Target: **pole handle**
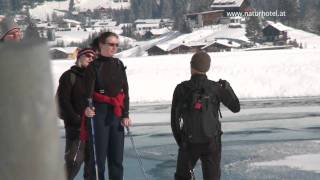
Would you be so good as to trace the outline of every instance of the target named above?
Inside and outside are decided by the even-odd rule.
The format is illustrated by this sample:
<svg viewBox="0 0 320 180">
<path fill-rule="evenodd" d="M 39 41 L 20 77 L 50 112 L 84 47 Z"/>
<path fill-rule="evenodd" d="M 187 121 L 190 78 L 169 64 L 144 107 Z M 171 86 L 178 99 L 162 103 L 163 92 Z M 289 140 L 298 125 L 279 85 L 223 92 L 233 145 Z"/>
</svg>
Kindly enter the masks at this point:
<svg viewBox="0 0 320 180">
<path fill-rule="evenodd" d="M 88 104 L 91 109 L 93 108 L 93 103 L 92 98 L 88 98 Z"/>
<path fill-rule="evenodd" d="M 126 127 L 127 133 L 130 134 L 131 134 L 130 128 L 128 127 Z"/>
</svg>

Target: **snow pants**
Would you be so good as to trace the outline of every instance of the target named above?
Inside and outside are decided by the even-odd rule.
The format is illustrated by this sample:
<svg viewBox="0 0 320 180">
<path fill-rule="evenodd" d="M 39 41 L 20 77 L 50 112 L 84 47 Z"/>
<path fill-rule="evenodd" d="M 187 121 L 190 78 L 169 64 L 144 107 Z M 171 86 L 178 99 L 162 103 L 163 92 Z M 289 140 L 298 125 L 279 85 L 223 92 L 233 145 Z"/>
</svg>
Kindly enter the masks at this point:
<svg viewBox="0 0 320 180">
<path fill-rule="evenodd" d="M 85 162 L 84 167 L 84 177 L 88 176 L 89 171 L 88 166 L 90 159 L 90 155 L 89 150 L 87 145 L 83 142 L 80 143 L 79 134 L 75 136 L 71 136 L 68 134 L 74 133 L 73 130 L 67 129 L 66 132 L 66 138 L 65 153 L 64 157 L 65 161 L 65 166 L 67 178 L 67 180 L 73 180 L 78 173 L 80 169 L 83 162 Z"/>
<path fill-rule="evenodd" d="M 94 102 L 96 114 L 94 118 L 95 141 L 99 180 L 105 180 L 105 165 L 107 159 L 109 179 L 116 180 L 123 180 L 123 165 L 124 139 L 124 129 L 121 124 L 121 120 L 115 116 L 113 110 L 113 106 L 107 104 Z M 89 127 L 89 132 L 90 136 L 89 141 L 91 149 L 91 156 L 93 160 L 93 151 L 90 121 L 88 119 L 87 123 L 87 127 Z M 90 165 L 90 170 L 91 174 L 89 180 L 95 180 L 95 172 L 94 159 Z"/>
<path fill-rule="evenodd" d="M 221 172 L 220 168 L 221 154 L 221 137 L 217 137 L 216 139 L 208 143 L 201 143 L 197 144 L 189 143 L 184 143 L 179 149 L 175 176 L 175 180 L 191 180 L 193 175 L 191 172 L 195 166 L 199 158 L 202 164 L 202 172 L 204 180 L 220 180 L 220 176 Z"/>
</svg>

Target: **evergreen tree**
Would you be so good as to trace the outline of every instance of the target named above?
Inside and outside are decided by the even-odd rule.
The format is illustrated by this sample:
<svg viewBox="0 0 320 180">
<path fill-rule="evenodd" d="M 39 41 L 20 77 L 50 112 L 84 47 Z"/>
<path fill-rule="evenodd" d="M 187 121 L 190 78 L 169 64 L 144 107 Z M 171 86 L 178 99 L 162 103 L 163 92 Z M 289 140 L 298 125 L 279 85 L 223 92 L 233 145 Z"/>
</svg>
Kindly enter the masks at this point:
<svg viewBox="0 0 320 180">
<path fill-rule="evenodd" d="M 209 10 L 210 8 L 211 2 L 212 4 L 211 0 L 192 0 L 190 3 L 190 12 L 200 12 Z"/>
<path fill-rule="evenodd" d="M 69 6 L 68 11 L 69 17 L 72 17 L 72 12 L 75 11 L 74 2 L 74 0 L 69 0 Z"/>
<path fill-rule="evenodd" d="M 259 18 L 259 17 L 256 16 L 252 16 L 246 19 L 246 35 L 251 41 L 256 42 L 259 37 L 261 36 L 262 28 L 261 22 Z"/>
<path fill-rule="evenodd" d="M 296 27 L 298 23 L 299 19 L 299 15 L 300 7 L 298 1 L 299 0 L 279 0 L 279 4 L 278 8 L 281 12 L 282 11 L 286 12 L 286 16 L 282 17 L 280 17 L 280 20 L 284 23 L 290 26 Z"/>
<path fill-rule="evenodd" d="M 0 14 L 2 14 L 6 15 L 10 14 L 11 10 L 12 10 L 10 0 L 0 0 Z"/>
<path fill-rule="evenodd" d="M 163 19 L 164 18 L 172 17 L 173 10 L 172 9 L 172 0 L 160 0 L 160 15 Z"/>
<path fill-rule="evenodd" d="M 305 3 L 305 7 L 307 10 L 304 15 L 303 19 L 303 23 L 302 28 L 308 31 L 315 33 L 319 33 L 320 19 L 320 2 L 318 1 L 310 0 L 306 2 Z"/>
<path fill-rule="evenodd" d="M 38 30 L 36 26 L 32 21 L 30 14 L 29 9 L 27 9 L 27 21 L 28 25 L 24 33 L 24 35 L 25 39 L 32 40 L 39 40 L 40 38 L 40 36 Z"/>
</svg>

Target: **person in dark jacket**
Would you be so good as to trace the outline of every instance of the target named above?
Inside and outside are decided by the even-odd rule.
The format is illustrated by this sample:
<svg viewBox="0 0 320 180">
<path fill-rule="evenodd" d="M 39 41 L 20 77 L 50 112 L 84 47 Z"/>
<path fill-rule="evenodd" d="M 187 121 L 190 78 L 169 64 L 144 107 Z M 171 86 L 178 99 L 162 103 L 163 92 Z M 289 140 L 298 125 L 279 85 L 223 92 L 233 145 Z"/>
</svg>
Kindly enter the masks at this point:
<svg viewBox="0 0 320 180">
<path fill-rule="evenodd" d="M 219 180 L 220 178 L 221 142 L 221 125 L 218 119 L 220 111 L 219 106 L 221 102 L 233 112 L 240 112 L 240 106 L 239 101 L 228 82 L 224 80 L 217 82 L 212 81 L 207 78 L 206 73 L 209 69 L 211 60 L 208 54 L 200 51 L 194 54 L 191 61 L 191 79 L 178 84 L 175 89 L 172 102 L 171 117 L 171 126 L 174 137 L 179 147 L 176 171 L 175 176 L 175 180 L 189 180 L 194 178 L 193 169 L 198 159 L 201 159 L 202 164 L 203 180 Z M 217 121 L 217 132 L 215 135 L 208 137 L 200 133 L 191 135 L 187 133 L 188 129 L 185 120 L 183 115 L 186 100 L 190 95 L 190 89 L 208 89 L 210 90 L 209 94 L 212 94 L 211 101 L 216 104 L 211 110 L 216 119 L 208 119 L 213 121 Z M 203 142 L 196 143 L 190 140 L 197 135 L 204 138 Z M 204 111 L 200 108 L 204 108 L 200 103 L 195 103 L 194 108 L 195 108 L 194 112 L 198 111 Z M 194 126 L 204 122 L 198 121 L 192 122 Z M 202 115 L 202 121 L 205 121 Z M 200 116 L 201 113 L 195 114 Z M 181 123 L 181 119 L 183 119 L 183 123 Z M 213 128 L 211 132 L 215 132 Z M 199 126 L 200 128 L 204 126 Z"/>
<path fill-rule="evenodd" d="M 0 17 L 0 42 L 16 41 L 17 42 L 21 41 L 22 37 L 22 33 L 21 30 L 17 24 L 12 17 Z"/>
<path fill-rule="evenodd" d="M 86 102 L 84 98 L 85 91 L 84 84 L 84 71 L 88 66 L 95 58 L 95 53 L 92 49 L 84 48 L 78 52 L 77 58 L 76 65 L 72 66 L 70 69 L 63 73 L 59 80 L 59 85 L 57 91 L 57 98 L 59 113 L 64 122 L 65 128 L 66 137 L 65 156 L 65 162 L 67 177 L 68 180 L 72 180 L 77 174 L 85 158 L 86 163 L 89 161 L 89 153 L 85 153 L 85 144 L 80 141 L 79 137 L 80 133 L 81 117 L 84 111 L 86 106 Z M 87 177 L 88 173 L 86 166 L 85 169 L 84 176 Z M 87 163 L 84 165 L 87 166 Z"/>
<path fill-rule="evenodd" d="M 108 162 L 108 167 L 109 179 L 116 180 L 123 180 L 123 164 L 124 138 L 124 127 L 128 127 L 131 123 L 129 116 L 129 98 L 127 77 L 124 64 L 119 59 L 112 57 L 117 51 L 119 43 L 119 38 L 115 33 L 109 32 L 104 32 L 99 37 L 99 56 L 86 70 L 85 76 L 86 94 L 86 98 L 93 98 L 94 109 L 87 107 L 84 114 L 88 117 L 93 117 L 95 136 L 95 144 L 92 143 L 92 136 L 89 139 L 90 144 L 96 146 L 96 152 L 99 180 L 104 180 L 106 157 Z M 94 171 L 95 166 L 91 163 L 91 170 Z M 87 127 L 90 127 L 90 121 L 87 121 Z M 95 180 L 95 176 L 90 178 L 90 180 Z"/>
</svg>

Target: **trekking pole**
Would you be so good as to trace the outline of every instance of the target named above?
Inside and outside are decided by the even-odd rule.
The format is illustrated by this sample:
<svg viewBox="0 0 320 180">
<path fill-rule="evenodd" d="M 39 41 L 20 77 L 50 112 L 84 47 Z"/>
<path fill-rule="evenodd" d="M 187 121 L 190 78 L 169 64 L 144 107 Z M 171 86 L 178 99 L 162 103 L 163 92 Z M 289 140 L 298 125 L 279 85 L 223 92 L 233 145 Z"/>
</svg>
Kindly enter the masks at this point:
<svg viewBox="0 0 320 180">
<path fill-rule="evenodd" d="M 96 174 L 96 180 L 99 180 L 97 160 L 96 153 L 95 135 L 94 125 L 93 121 L 93 117 L 90 118 L 91 123 L 91 127 L 92 139 L 93 152 L 94 158 L 94 162 Z M 90 108 L 93 109 L 93 105 L 92 98 L 88 98 L 88 103 Z"/>
<path fill-rule="evenodd" d="M 81 140 L 79 140 L 79 141 L 76 153 L 73 160 L 75 162 L 73 162 L 75 165 L 77 157 L 80 150 L 81 142 Z"/>
<path fill-rule="evenodd" d="M 136 148 L 132 134 L 129 128 L 130 127 L 126 127 L 127 131 L 127 135 L 128 135 L 131 141 L 132 145 L 137 157 L 140 167 L 140 168 L 145 179 L 145 180 L 149 180 L 146 173 L 145 169 L 143 168 L 142 159 L 141 161 L 141 156 L 137 150 Z"/>
</svg>

